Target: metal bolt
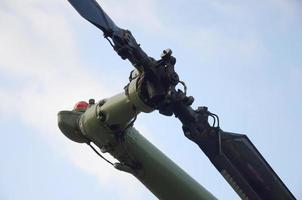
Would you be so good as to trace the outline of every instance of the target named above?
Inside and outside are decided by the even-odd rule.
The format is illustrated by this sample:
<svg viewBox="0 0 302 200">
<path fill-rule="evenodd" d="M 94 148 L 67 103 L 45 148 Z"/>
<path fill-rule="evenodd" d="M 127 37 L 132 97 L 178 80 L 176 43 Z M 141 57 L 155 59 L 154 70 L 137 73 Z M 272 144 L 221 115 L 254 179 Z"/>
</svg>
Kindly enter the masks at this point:
<svg viewBox="0 0 302 200">
<path fill-rule="evenodd" d="M 106 100 L 104 99 L 102 100 L 100 100 L 98 104 L 99 108 L 100 107 L 105 104 Z"/>
<path fill-rule="evenodd" d="M 95 104 L 95 99 L 89 99 L 89 104 L 91 105 Z"/>
<path fill-rule="evenodd" d="M 172 50 L 170 49 L 166 49 L 166 51 L 165 49 L 161 55 L 161 58 L 166 59 L 164 58 L 169 58 L 172 54 Z"/>
<path fill-rule="evenodd" d="M 106 120 L 106 114 L 101 111 L 98 113 L 98 118 L 103 122 L 107 121 Z"/>
</svg>

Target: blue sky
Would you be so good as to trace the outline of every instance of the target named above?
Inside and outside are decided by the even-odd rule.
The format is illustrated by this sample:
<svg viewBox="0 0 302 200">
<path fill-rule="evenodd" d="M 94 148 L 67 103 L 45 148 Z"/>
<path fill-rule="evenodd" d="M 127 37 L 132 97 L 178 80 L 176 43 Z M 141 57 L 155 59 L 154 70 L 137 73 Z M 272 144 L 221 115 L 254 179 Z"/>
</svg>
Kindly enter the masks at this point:
<svg viewBox="0 0 302 200">
<path fill-rule="evenodd" d="M 157 199 L 133 177 L 113 169 L 95 155 L 88 147 L 71 142 L 61 134 L 57 127 L 56 115 L 59 110 L 71 109 L 76 101 L 92 98 L 99 99 L 119 93 L 128 80 L 128 75 L 132 67 L 129 62 L 121 60 L 111 48 L 98 29 L 81 18 L 67 1 L 54 0 L 47 2 L 35 0 L 1 0 L 0 5 L 0 99 L 0 122 L 2 137 L 0 148 L 1 159 L 0 172 L 0 199 L 8 200 L 63 199 Z M 196 98 L 194 106 L 207 105 L 211 111 L 219 115 L 223 130 L 247 134 L 251 140 L 298 199 L 302 198 L 302 187 L 301 132 L 299 128 L 302 123 L 302 91 L 302 21 L 301 4 L 298 0 L 228 1 L 193 0 L 189 3 L 184 1 L 134 0 L 98 1 L 120 27 L 130 29 L 147 53 L 157 59 L 164 48 L 171 48 L 177 60 L 176 69 L 188 87 L 188 93 Z M 219 199 L 239 199 L 228 184 L 210 163 L 197 146 L 183 136 L 180 123 L 174 118 L 163 117 L 155 112 L 149 114 L 141 114 L 134 125 L 146 137 Z"/>
</svg>

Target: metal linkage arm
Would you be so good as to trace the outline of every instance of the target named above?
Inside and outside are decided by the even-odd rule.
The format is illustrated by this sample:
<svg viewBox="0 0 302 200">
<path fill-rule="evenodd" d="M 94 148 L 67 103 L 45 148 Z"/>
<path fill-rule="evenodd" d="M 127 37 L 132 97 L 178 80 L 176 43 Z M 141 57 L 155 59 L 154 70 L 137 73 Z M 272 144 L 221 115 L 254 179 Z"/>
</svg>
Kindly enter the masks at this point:
<svg viewBox="0 0 302 200">
<path fill-rule="evenodd" d="M 193 108 L 177 105 L 174 114 L 183 123 L 183 130 L 186 137 L 198 145 L 203 152 L 204 152 L 215 167 L 228 182 L 242 199 L 253 199 L 257 200 L 272 199 L 285 199 L 294 200 L 295 198 L 286 186 L 266 161 L 264 158 L 246 135 L 226 132 L 217 127 L 210 126 L 206 119 L 213 114 L 208 112 L 206 107 L 201 107 L 196 110 L 191 109 Z"/>
<path fill-rule="evenodd" d="M 109 41 L 112 46 L 119 56 L 123 59 L 128 59 L 137 70 L 141 72 L 146 71 L 154 64 L 154 59 L 150 57 L 141 49 L 139 44 L 138 44 L 133 36 L 129 30 L 120 29 L 120 30 L 114 32 L 111 38 L 112 38 L 113 44 Z"/>
<path fill-rule="evenodd" d="M 194 110 L 191 106 L 195 98 L 186 96 L 186 85 L 184 91 L 176 90 L 176 85 L 180 82 L 177 74 L 174 69 L 174 65 L 176 60 L 172 55 L 172 50 L 165 50 L 162 59 L 158 61 L 155 69 L 151 76 L 143 75 L 140 93 L 146 104 L 158 110 L 162 114 L 170 116 L 173 115 L 181 121 L 183 130 L 186 137 L 198 145 L 207 156 L 213 164 L 229 183 L 242 199 L 296 199 L 282 181 L 269 165 L 246 135 L 225 132 L 220 129 L 218 116 L 208 111 L 207 107 L 200 107 Z M 212 117 L 214 121 L 213 125 L 209 125 L 208 118 Z"/>
</svg>

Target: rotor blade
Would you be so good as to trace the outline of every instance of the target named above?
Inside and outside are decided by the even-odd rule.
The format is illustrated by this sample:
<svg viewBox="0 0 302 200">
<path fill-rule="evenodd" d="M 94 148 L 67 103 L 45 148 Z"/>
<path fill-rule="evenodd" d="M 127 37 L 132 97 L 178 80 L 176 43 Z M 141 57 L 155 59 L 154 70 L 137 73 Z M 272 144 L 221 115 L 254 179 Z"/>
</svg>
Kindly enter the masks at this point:
<svg viewBox="0 0 302 200">
<path fill-rule="evenodd" d="M 96 1 L 97 0 L 68 0 L 70 4 L 74 7 L 81 16 L 90 22 L 103 31 L 105 36 L 112 36 L 113 32 L 119 29 L 106 13 L 103 10 L 100 6 Z"/>
<path fill-rule="evenodd" d="M 274 171 L 266 161 L 246 135 L 224 132 L 219 129 L 218 137 L 204 140 L 197 143 L 206 154 L 213 164 L 238 194 L 243 199 L 277 199 L 285 199 L 292 200 L 296 198 L 293 195 Z M 215 149 L 213 151 L 213 144 Z"/>
</svg>

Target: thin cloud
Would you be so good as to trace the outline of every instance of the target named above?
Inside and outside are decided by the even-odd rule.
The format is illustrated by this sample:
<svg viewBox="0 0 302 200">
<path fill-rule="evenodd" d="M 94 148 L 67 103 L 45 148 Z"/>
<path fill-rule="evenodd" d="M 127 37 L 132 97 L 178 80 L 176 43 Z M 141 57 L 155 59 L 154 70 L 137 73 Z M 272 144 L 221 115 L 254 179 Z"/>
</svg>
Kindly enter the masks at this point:
<svg viewBox="0 0 302 200">
<path fill-rule="evenodd" d="M 97 177 L 102 187 L 117 187 L 126 188 L 123 194 L 126 199 L 141 199 L 143 188 L 138 181 L 130 179 L 128 174 L 122 175 L 122 173 L 107 165 L 86 146 L 73 143 L 67 140 L 57 128 L 57 111 L 65 109 L 71 109 L 73 103 L 77 101 L 92 97 L 99 99 L 110 95 L 112 88 L 103 82 L 101 77 L 84 70 L 81 65 L 81 61 L 78 57 L 79 53 L 74 32 L 67 20 L 65 9 L 62 9 L 60 13 L 56 9 L 45 11 L 46 6 L 66 6 L 63 3 L 56 1 L 56 3 L 43 3 L 33 0 L 29 2 L 17 1 L 6 1 L 2 2 L 9 10 L 9 12 L 0 11 L 0 25 L 3 29 L 0 33 L 0 52 L 2 56 L 0 63 L 0 73 L 10 81 L 0 87 L 0 95 L 2 102 L 0 106 L 0 118 L 4 117 L 13 117 L 17 120 L 19 120 L 36 130 L 45 137 L 54 151 L 62 155 L 87 173 Z M 95 96 L 95 94 L 101 94 L 102 96 Z M 20 78 L 24 81 L 19 82 Z"/>
<path fill-rule="evenodd" d="M 155 30 L 159 31 L 163 29 L 163 26 L 161 21 L 160 16 L 157 11 L 158 2 L 153 0 L 142 0 L 138 1 L 134 0 L 119 0 L 115 1 L 99 1 L 99 3 L 114 20 L 117 24 L 123 28 L 127 28 L 135 26 L 135 27 L 139 27 L 148 31 L 152 32 Z"/>
</svg>

